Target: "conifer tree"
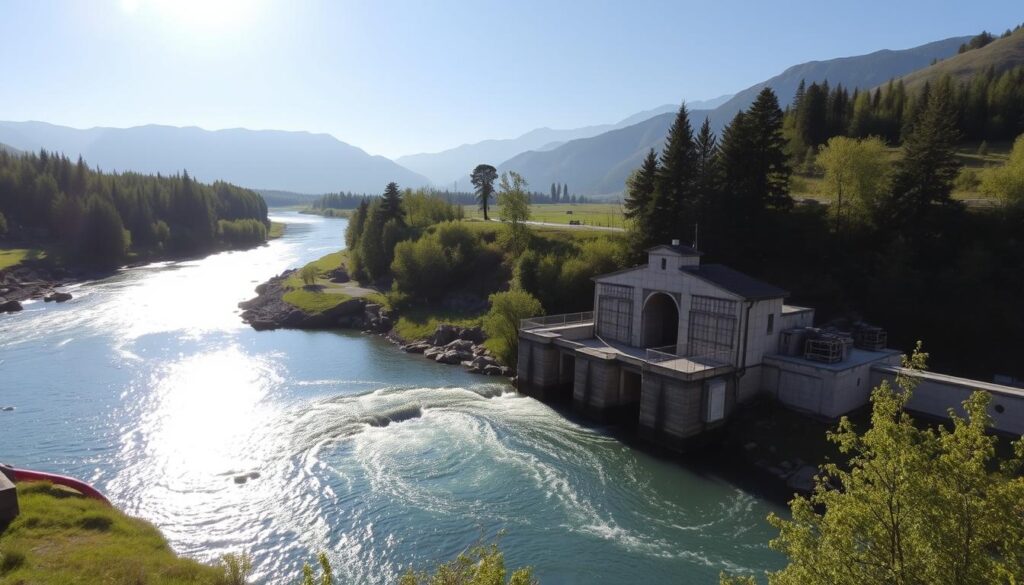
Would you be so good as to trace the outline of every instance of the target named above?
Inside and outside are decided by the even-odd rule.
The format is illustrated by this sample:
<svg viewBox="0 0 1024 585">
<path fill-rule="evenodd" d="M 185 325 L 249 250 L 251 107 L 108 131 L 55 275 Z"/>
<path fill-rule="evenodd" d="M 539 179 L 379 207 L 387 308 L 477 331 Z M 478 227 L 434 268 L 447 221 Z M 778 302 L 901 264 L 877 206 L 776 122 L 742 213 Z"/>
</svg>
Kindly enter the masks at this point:
<svg viewBox="0 0 1024 585">
<path fill-rule="evenodd" d="M 764 88 L 748 111 L 739 113 L 722 134 L 721 157 L 724 179 L 724 189 L 735 206 L 732 212 L 738 222 L 748 221 L 768 207 L 787 209 L 793 205 L 787 189 L 791 172 L 787 161 L 785 139 L 782 134 L 782 112 L 774 92 L 769 88 Z"/>
<path fill-rule="evenodd" d="M 471 175 L 471 182 L 474 186 L 477 199 L 484 216 L 485 221 L 489 219 L 488 212 L 490 200 L 494 193 L 494 182 L 498 176 L 496 168 L 487 164 L 479 164 L 473 171 Z"/>
<path fill-rule="evenodd" d="M 697 165 L 697 155 L 687 109 L 683 103 L 669 131 L 660 160 L 660 166 L 657 177 L 657 187 L 652 197 L 646 226 L 652 241 L 666 243 L 680 235 L 679 231 L 684 223 L 691 223 L 695 220 L 697 193 L 696 187 Z"/>
<path fill-rule="evenodd" d="M 719 151 L 716 137 L 711 129 L 709 119 L 706 117 L 695 140 L 697 159 L 697 206 L 700 214 L 707 209 L 719 186 L 720 176 Z"/>
<path fill-rule="evenodd" d="M 951 101 L 951 90 L 948 84 L 940 84 L 929 97 L 905 141 L 903 157 L 896 164 L 892 193 L 882 210 L 889 225 L 904 226 L 921 219 L 935 204 L 950 205 L 953 186 L 961 165 L 956 159 L 954 147 L 960 136 L 956 123 L 956 116 Z"/>
<path fill-rule="evenodd" d="M 642 224 L 646 222 L 650 202 L 656 187 L 659 170 L 657 155 L 652 147 L 649 151 L 640 168 L 634 171 L 627 180 L 626 191 L 626 196 L 624 204 L 624 215 L 629 220 L 635 220 Z"/>
<path fill-rule="evenodd" d="M 550 195 L 552 204 L 558 202 L 559 189 L 553 181 L 550 188 Z"/>
<path fill-rule="evenodd" d="M 381 210 L 384 215 L 385 221 L 394 220 L 400 226 L 404 225 L 404 211 L 402 207 L 402 196 L 398 185 L 394 182 L 389 182 L 386 187 L 381 204 Z"/>
</svg>

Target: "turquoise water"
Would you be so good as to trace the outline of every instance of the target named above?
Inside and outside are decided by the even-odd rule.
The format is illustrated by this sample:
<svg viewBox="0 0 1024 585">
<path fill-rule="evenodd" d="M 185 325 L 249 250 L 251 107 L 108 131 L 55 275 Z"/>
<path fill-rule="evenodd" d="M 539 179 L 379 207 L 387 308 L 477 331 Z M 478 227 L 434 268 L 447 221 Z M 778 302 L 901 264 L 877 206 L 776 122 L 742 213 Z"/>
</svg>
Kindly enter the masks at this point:
<svg viewBox="0 0 1024 585">
<path fill-rule="evenodd" d="M 473 543 L 505 531 L 501 542 L 511 566 L 532 565 L 543 583 L 714 583 L 721 570 L 761 570 L 778 566 L 780 558 L 765 547 L 773 532 L 763 518 L 776 507 L 710 474 L 627 447 L 598 427 L 579 425 L 535 400 L 515 395 L 507 385 L 404 354 L 380 338 L 353 332 L 252 331 L 239 320 L 236 304 L 270 276 L 339 248 L 345 221 L 282 212 L 275 219 L 289 223 L 286 236 L 258 249 L 126 270 L 111 278 L 71 288 L 75 298 L 64 305 L 29 303 L 21 314 L 0 317 L 0 406 L 15 406 L 14 412 L 0 412 L 0 462 L 81 476 L 104 490 L 119 507 L 158 525 L 178 552 L 212 563 L 223 553 L 247 550 L 255 557 L 258 583 L 291 583 L 318 551 L 328 552 L 343 583 L 388 583 L 410 567 L 423 569 L 454 556 Z M 260 476 L 239 486 L 233 477 L 252 471 Z"/>
</svg>

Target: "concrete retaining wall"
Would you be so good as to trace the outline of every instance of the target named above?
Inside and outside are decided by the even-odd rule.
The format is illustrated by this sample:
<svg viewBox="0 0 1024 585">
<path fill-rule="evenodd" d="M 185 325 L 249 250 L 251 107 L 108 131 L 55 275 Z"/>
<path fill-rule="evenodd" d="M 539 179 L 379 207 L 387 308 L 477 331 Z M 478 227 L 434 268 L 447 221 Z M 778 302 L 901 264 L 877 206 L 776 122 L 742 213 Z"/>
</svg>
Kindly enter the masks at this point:
<svg viewBox="0 0 1024 585">
<path fill-rule="evenodd" d="M 954 409 L 958 414 L 963 415 L 962 403 L 976 390 L 988 391 L 992 397 L 988 413 L 992 418 L 993 428 L 1000 432 L 1014 436 L 1024 435 L 1024 389 L 983 382 L 935 373 L 925 372 L 920 375 L 920 382 L 907 404 L 908 410 L 939 418 L 947 418 L 948 409 Z M 896 366 L 877 366 L 871 370 L 871 387 L 879 385 L 884 379 L 894 385 L 896 374 L 903 369 Z"/>
</svg>

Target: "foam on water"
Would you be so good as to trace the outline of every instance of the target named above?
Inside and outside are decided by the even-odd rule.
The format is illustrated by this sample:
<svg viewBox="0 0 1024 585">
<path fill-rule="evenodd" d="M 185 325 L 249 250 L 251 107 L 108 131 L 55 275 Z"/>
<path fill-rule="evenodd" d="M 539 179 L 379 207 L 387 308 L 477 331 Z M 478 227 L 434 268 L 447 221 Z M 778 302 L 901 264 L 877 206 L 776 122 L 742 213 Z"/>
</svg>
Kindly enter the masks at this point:
<svg viewBox="0 0 1024 585">
<path fill-rule="evenodd" d="M 281 331 L 257 333 L 239 324 L 235 304 L 251 295 L 253 283 L 334 249 L 345 221 L 294 215 L 285 237 L 259 249 L 124 271 L 112 278 L 78 287 L 71 303 L 41 305 L 13 318 L 0 318 L 0 401 L 18 406 L 0 422 L 0 460 L 87 477 L 108 493 L 118 506 L 157 524 L 177 551 L 207 561 L 245 548 L 255 556 L 258 583 L 287 583 L 321 550 L 333 558 L 339 582 L 391 583 L 408 568 L 427 568 L 503 531 L 509 566 L 533 565 L 544 583 L 622 583 L 642 573 L 649 582 L 714 581 L 720 569 L 765 569 L 780 562 L 764 545 L 773 533 L 764 520 L 770 506 L 720 480 L 633 450 L 596 428 L 581 426 L 540 402 L 514 394 L 509 386 L 403 354 L 380 339 L 352 333 Z"/>
</svg>

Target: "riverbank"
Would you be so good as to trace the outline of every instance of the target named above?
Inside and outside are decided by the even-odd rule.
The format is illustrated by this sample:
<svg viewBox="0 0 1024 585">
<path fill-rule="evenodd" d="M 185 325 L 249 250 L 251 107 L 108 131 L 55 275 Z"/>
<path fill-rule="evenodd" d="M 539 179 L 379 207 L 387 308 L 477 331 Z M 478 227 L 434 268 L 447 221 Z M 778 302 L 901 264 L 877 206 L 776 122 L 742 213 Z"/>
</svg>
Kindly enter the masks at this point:
<svg viewBox="0 0 1024 585">
<path fill-rule="evenodd" d="M 224 569 L 206 565 L 176 555 L 160 531 L 148 522 L 128 516 L 102 503 L 47 483 L 27 483 L 17 485 L 20 514 L 8 527 L 0 527 L 0 583 L 46 585 L 126 583 L 144 583 L 148 585 L 227 585 Z"/>
<path fill-rule="evenodd" d="M 287 224 L 272 221 L 267 241 L 254 245 L 237 247 L 224 246 L 196 255 L 153 254 L 143 257 L 137 256 L 122 267 L 102 269 L 68 264 L 61 261 L 60 257 L 46 252 L 43 247 L 7 248 L 0 250 L 4 262 L 0 264 L 0 314 L 17 312 L 23 309 L 22 303 L 36 299 L 61 303 L 73 299 L 72 294 L 59 289 L 83 282 L 105 278 L 113 275 L 123 268 L 131 268 L 162 261 L 182 261 L 198 259 L 225 251 L 249 249 L 267 244 L 270 240 L 283 237 Z"/>
</svg>

